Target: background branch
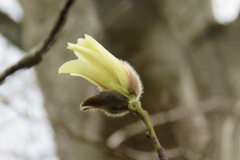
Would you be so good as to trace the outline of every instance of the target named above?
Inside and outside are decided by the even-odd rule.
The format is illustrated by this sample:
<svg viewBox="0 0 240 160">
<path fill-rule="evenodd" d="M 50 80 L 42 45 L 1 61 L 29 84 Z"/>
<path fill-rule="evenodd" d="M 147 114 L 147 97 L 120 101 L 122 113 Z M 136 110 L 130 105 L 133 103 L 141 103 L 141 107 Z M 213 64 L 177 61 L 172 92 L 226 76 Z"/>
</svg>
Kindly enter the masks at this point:
<svg viewBox="0 0 240 160">
<path fill-rule="evenodd" d="M 125 154 L 115 149 L 109 148 L 104 142 L 100 140 L 98 141 L 94 140 L 90 137 L 79 134 L 77 134 L 70 128 L 66 125 L 63 123 L 56 121 L 55 122 L 52 118 L 51 120 L 52 124 L 61 132 L 61 134 L 65 135 L 65 138 L 70 137 L 74 139 L 76 141 L 80 141 L 82 143 L 86 143 L 96 148 L 112 155 L 118 157 L 122 158 L 122 160 L 136 160 L 133 156 Z"/>
<path fill-rule="evenodd" d="M 29 54 L 27 54 L 20 60 L 15 64 L 11 66 L 5 70 L 0 74 L 0 85 L 3 84 L 4 80 L 9 76 L 21 69 L 25 69 L 30 68 L 36 65 L 42 61 L 42 59 L 43 55 L 47 52 L 52 45 L 53 45 L 57 38 L 64 25 L 66 20 L 67 14 L 68 13 L 70 8 L 75 0 L 67 0 L 59 15 L 56 22 L 48 36 L 45 40 L 36 47 L 29 51 Z"/>
</svg>

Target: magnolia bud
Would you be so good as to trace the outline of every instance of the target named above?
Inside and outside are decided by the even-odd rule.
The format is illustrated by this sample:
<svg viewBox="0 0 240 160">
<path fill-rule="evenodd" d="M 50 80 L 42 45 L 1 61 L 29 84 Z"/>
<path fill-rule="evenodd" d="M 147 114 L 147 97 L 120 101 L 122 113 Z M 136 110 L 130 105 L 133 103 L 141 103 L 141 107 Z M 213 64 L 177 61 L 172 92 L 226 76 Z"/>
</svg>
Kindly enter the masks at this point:
<svg viewBox="0 0 240 160">
<path fill-rule="evenodd" d="M 72 60 L 65 63 L 59 68 L 59 73 L 70 73 L 70 75 L 82 77 L 98 87 L 103 91 L 100 93 L 85 100 L 81 105 L 81 110 L 90 110 L 99 109 L 109 116 L 120 117 L 128 113 L 128 107 L 129 101 L 133 102 L 139 100 L 141 96 L 143 89 L 141 81 L 139 76 L 131 65 L 126 62 L 119 59 L 114 56 L 108 51 L 99 43 L 94 39 L 91 36 L 85 35 L 85 39 L 79 38 L 77 44 L 68 43 L 68 49 L 73 50 L 78 59 Z"/>
<path fill-rule="evenodd" d="M 91 37 L 85 34 L 85 39 L 79 38 L 77 44 L 68 43 L 68 49 L 73 50 L 78 59 L 69 61 L 63 64 L 59 69 L 59 73 L 69 73 L 73 76 L 78 76 L 84 78 L 93 84 L 97 86 L 103 90 L 116 90 L 128 97 L 132 101 L 139 100 L 141 96 L 143 88 L 141 81 L 139 76 L 131 65 L 126 62 L 119 59 L 115 57 L 109 52 L 99 43 Z"/>
<path fill-rule="evenodd" d="M 129 98 L 125 96 L 116 90 L 105 90 L 107 91 L 102 91 L 98 94 L 87 99 L 80 105 L 80 109 L 84 111 L 89 110 L 99 109 L 104 112 L 107 116 L 116 117 L 121 117 L 128 113 L 129 112 L 128 110 Z"/>
</svg>

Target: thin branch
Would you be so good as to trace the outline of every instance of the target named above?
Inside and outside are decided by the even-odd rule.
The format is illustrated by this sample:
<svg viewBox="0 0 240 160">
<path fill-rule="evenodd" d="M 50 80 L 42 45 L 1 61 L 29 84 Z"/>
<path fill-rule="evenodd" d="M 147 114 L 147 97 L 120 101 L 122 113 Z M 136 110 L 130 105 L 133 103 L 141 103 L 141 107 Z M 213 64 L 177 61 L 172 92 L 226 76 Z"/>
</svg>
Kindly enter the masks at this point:
<svg viewBox="0 0 240 160">
<path fill-rule="evenodd" d="M 135 158 L 124 154 L 122 152 L 118 151 L 115 149 L 109 148 L 103 141 L 99 140 L 93 140 L 92 138 L 82 134 L 78 134 L 76 133 L 67 125 L 58 121 L 56 121 L 52 119 L 50 119 L 51 123 L 59 134 L 62 134 L 66 136 L 66 137 L 70 137 L 76 140 L 77 141 L 81 141 L 90 145 L 97 148 L 102 151 L 110 154 L 111 155 L 116 156 L 123 159 L 124 160 L 136 160 Z"/>
<path fill-rule="evenodd" d="M 42 59 L 43 55 L 47 52 L 54 43 L 56 40 L 65 23 L 67 17 L 68 11 L 69 13 L 70 8 L 75 0 L 67 0 L 62 9 L 63 10 L 61 10 L 56 22 L 48 36 L 45 40 L 36 47 L 35 47 L 29 51 L 29 54 L 27 54 L 20 60 L 15 64 L 11 66 L 5 70 L 0 74 L 0 85 L 3 84 L 3 83 L 7 77 L 11 75 L 17 71 L 21 69 L 27 69 L 32 67 L 36 65 L 42 61 Z"/>
<path fill-rule="evenodd" d="M 193 152 L 185 147 L 181 147 L 183 146 L 179 147 L 178 147 L 166 150 L 165 151 L 168 156 L 168 158 L 173 159 L 178 159 L 179 157 L 183 157 L 187 159 L 188 160 L 196 159 L 203 160 L 210 160 L 210 159 L 205 157 L 205 158 L 201 155 Z M 121 153 L 130 157 L 132 157 L 138 160 L 155 159 L 156 153 L 154 152 L 150 152 L 137 150 L 128 146 L 124 145 L 123 145 L 117 150 L 121 150 Z"/>
<path fill-rule="evenodd" d="M 147 136 L 151 141 L 154 147 L 158 154 L 159 160 L 168 160 L 168 159 L 164 151 L 164 149 L 161 145 L 159 141 L 157 136 L 156 135 L 155 131 L 151 122 L 148 114 L 147 111 L 143 110 L 142 106 L 141 108 L 141 103 L 137 101 L 134 102 L 129 104 L 129 105 L 128 109 L 133 113 L 134 113 L 140 117 L 144 123 L 148 130 L 147 132 Z"/>
<path fill-rule="evenodd" d="M 132 157 L 138 160 L 156 160 L 156 152 L 154 151 L 146 151 L 138 150 L 134 148 L 130 147 L 126 145 L 120 145 L 122 146 L 117 149 L 117 150 L 121 152 L 121 153 L 130 157 Z M 175 148 L 169 149 L 165 150 L 165 151 L 168 156 L 168 158 L 170 158 L 172 159 L 181 157 L 183 153 L 182 152 L 183 149 L 179 147 L 177 147 Z"/>
<path fill-rule="evenodd" d="M 204 101 L 195 104 L 197 109 L 199 110 L 193 110 L 189 108 L 183 108 L 180 106 L 168 111 L 164 112 L 157 113 L 149 116 L 154 127 L 155 126 L 162 125 L 170 122 L 174 122 L 179 120 L 183 118 L 194 116 L 200 114 L 204 114 L 204 113 L 213 111 L 217 109 L 222 110 L 227 110 L 229 105 L 231 104 L 229 99 L 222 99 L 218 97 L 214 97 Z M 107 145 L 111 148 L 116 148 L 121 144 L 128 138 L 143 132 L 145 129 L 142 125 L 142 121 L 138 121 L 133 123 L 122 128 L 114 133 L 109 137 L 107 141 Z"/>
</svg>

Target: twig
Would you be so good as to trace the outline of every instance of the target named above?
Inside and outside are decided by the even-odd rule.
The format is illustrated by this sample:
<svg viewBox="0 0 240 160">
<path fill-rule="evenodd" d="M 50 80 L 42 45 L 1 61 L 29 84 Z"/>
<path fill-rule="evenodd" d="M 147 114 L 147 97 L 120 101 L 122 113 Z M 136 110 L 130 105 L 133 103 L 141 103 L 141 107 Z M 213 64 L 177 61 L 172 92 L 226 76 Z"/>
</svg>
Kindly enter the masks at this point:
<svg viewBox="0 0 240 160">
<path fill-rule="evenodd" d="M 64 123 L 59 122 L 61 121 L 57 121 L 53 119 L 50 119 L 51 124 L 55 127 L 54 128 L 58 133 L 59 134 L 65 135 L 67 137 L 72 137 L 70 138 L 76 141 L 80 141 L 86 143 L 95 147 L 104 152 L 109 153 L 109 155 L 117 156 L 118 157 L 124 160 L 136 160 L 135 158 L 125 154 L 121 152 L 116 150 L 116 149 L 109 148 L 103 141 L 99 140 L 93 140 L 92 138 L 82 134 L 76 133 L 67 125 Z"/>
<path fill-rule="evenodd" d="M 194 105 L 199 109 L 195 110 L 192 110 L 191 107 L 187 108 L 184 108 L 180 106 L 176 107 L 175 108 L 168 111 L 162 112 L 157 113 L 149 116 L 153 125 L 153 126 L 157 126 L 165 124 L 170 122 L 174 122 L 180 120 L 180 119 L 198 115 L 198 114 L 202 114 L 214 111 L 216 110 L 221 111 L 225 111 L 229 109 L 228 106 L 232 104 L 230 99 L 224 99 L 220 97 L 213 97 L 195 104 Z M 111 148 L 116 148 L 128 138 L 143 132 L 145 130 L 143 126 L 141 121 L 138 121 L 133 123 L 122 128 L 114 133 L 109 137 L 107 141 L 107 145 Z"/>
<path fill-rule="evenodd" d="M 148 130 L 147 133 L 147 137 L 150 139 L 158 154 L 159 160 L 168 160 L 168 159 L 165 153 L 164 154 L 164 150 L 159 141 L 157 137 L 151 122 L 148 115 L 147 111 L 143 110 L 142 106 L 141 108 L 141 103 L 139 101 L 135 101 L 135 102 L 129 104 L 128 109 L 132 112 L 138 115 L 142 120 L 146 126 Z"/>
<path fill-rule="evenodd" d="M 132 157 L 138 160 L 155 160 L 156 158 L 156 152 L 152 151 L 148 151 L 138 150 L 136 149 L 123 144 L 122 146 L 117 149 L 114 149 L 120 151 L 122 155 L 123 154 L 126 155 L 130 157 Z M 173 148 L 171 149 L 165 150 L 165 152 L 168 156 L 169 159 L 176 159 L 182 156 L 183 154 L 183 149 L 179 147 L 175 147 L 177 148 Z"/>
<path fill-rule="evenodd" d="M 65 23 L 64 24 L 65 21 L 70 8 L 75 0 L 67 0 L 64 6 L 60 12 L 59 16 L 56 22 L 48 36 L 45 40 L 36 47 L 35 47 L 31 50 L 30 50 L 29 54 L 27 54 L 20 60 L 15 64 L 11 66 L 5 70 L 0 74 L 0 85 L 3 84 L 4 80 L 9 76 L 21 69 L 27 69 L 32 67 L 36 65 L 42 61 L 42 58 L 43 56 L 55 42 L 59 34 Z"/>
</svg>

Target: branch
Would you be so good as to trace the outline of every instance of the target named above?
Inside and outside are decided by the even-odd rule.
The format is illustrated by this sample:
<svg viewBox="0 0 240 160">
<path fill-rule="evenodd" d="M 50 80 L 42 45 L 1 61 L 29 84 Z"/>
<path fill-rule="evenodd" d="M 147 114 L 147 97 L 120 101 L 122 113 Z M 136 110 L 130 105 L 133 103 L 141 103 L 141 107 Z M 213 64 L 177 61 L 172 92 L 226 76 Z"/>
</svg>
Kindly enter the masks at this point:
<svg viewBox="0 0 240 160">
<path fill-rule="evenodd" d="M 180 119 L 189 117 L 217 110 L 220 111 L 225 111 L 227 110 L 229 105 L 231 105 L 231 100 L 218 97 L 214 97 L 209 99 L 195 104 L 197 110 L 192 110 L 191 107 L 187 108 L 183 108 L 180 106 L 165 112 L 162 112 L 151 115 L 150 116 L 151 121 L 154 127 L 155 126 L 162 125 L 170 122 L 174 122 L 180 120 Z M 128 138 L 143 132 L 145 129 L 142 125 L 142 121 L 138 121 L 133 123 L 122 128 L 114 133 L 110 136 L 109 137 L 107 141 L 107 145 L 111 148 L 116 148 Z"/>
<path fill-rule="evenodd" d="M 150 139 L 158 154 L 159 160 L 168 160 L 168 159 L 164 151 L 164 149 L 161 145 L 157 137 L 151 122 L 148 114 L 147 111 L 143 110 L 142 106 L 141 108 L 141 103 L 137 101 L 134 102 L 129 104 L 129 107 L 128 107 L 131 112 L 134 113 L 140 117 L 144 123 L 148 130 L 147 133 L 147 137 Z"/>
<path fill-rule="evenodd" d="M 70 137 L 72 139 L 76 141 L 81 141 L 90 145 L 97 148 L 97 149 L 107 153 L 110 155 L 118 157 L 124 160 L 136 160 L 135 158 L 127 155 L 125 155 L 125 153 L 120 152 L 115 149 L 109 148 L 103 141 L 99 140 L 94 140 L 90 137 L 82 134 L 76 133 L 67 125 L 64 123 L 59 122 L 61 121 L 57 121 L 53 119 L 50 119 L 51 124 L 55 127 L 52 127 L 59 133 L 57 134 L 62 134 L 66 136 L 66 137 Z"/>
<path fill-rule="evenodd" d="M 121 154 L 128 155 L 126 156 L 132 157 L 138 160 L 155 160 L 156 158 L 156 153 L 151 151 L 144 151 L 135 149 L 125 145 L 123 145 L 117 150 L 121 152 Z M 172 159 L 176 159 L 184 155 L 184 152 L 182 151 L 186 151 L 185 150 L 179 147 L 176 147 L 176 148 L 165 150 L 165 152 L 168 156 L 168 158 Z"/>
<path fill-rule="evenodd" d="M 43 55 L 47 52 L 54 43 L 56 40 L 65 23 L 67 15 L 70 9 L 70 8 L 75 0 L 67 0 L 64 6 L 60 12 L 59 17 L 58 17 L 56 22 L 48 36 L 45 40 L 36 47 L 35 47 L 29 51 L 29 54 L 27 54 L 20 60 L 15 64 L 11 66 L 4 71 L 0 74 L 0 85 L 3 84 L 4 80 L 9 76 L 21 69 L 27 69 L 32 67 L 36 65 L 42 61 L 42 59 Z"/>
</svg>

